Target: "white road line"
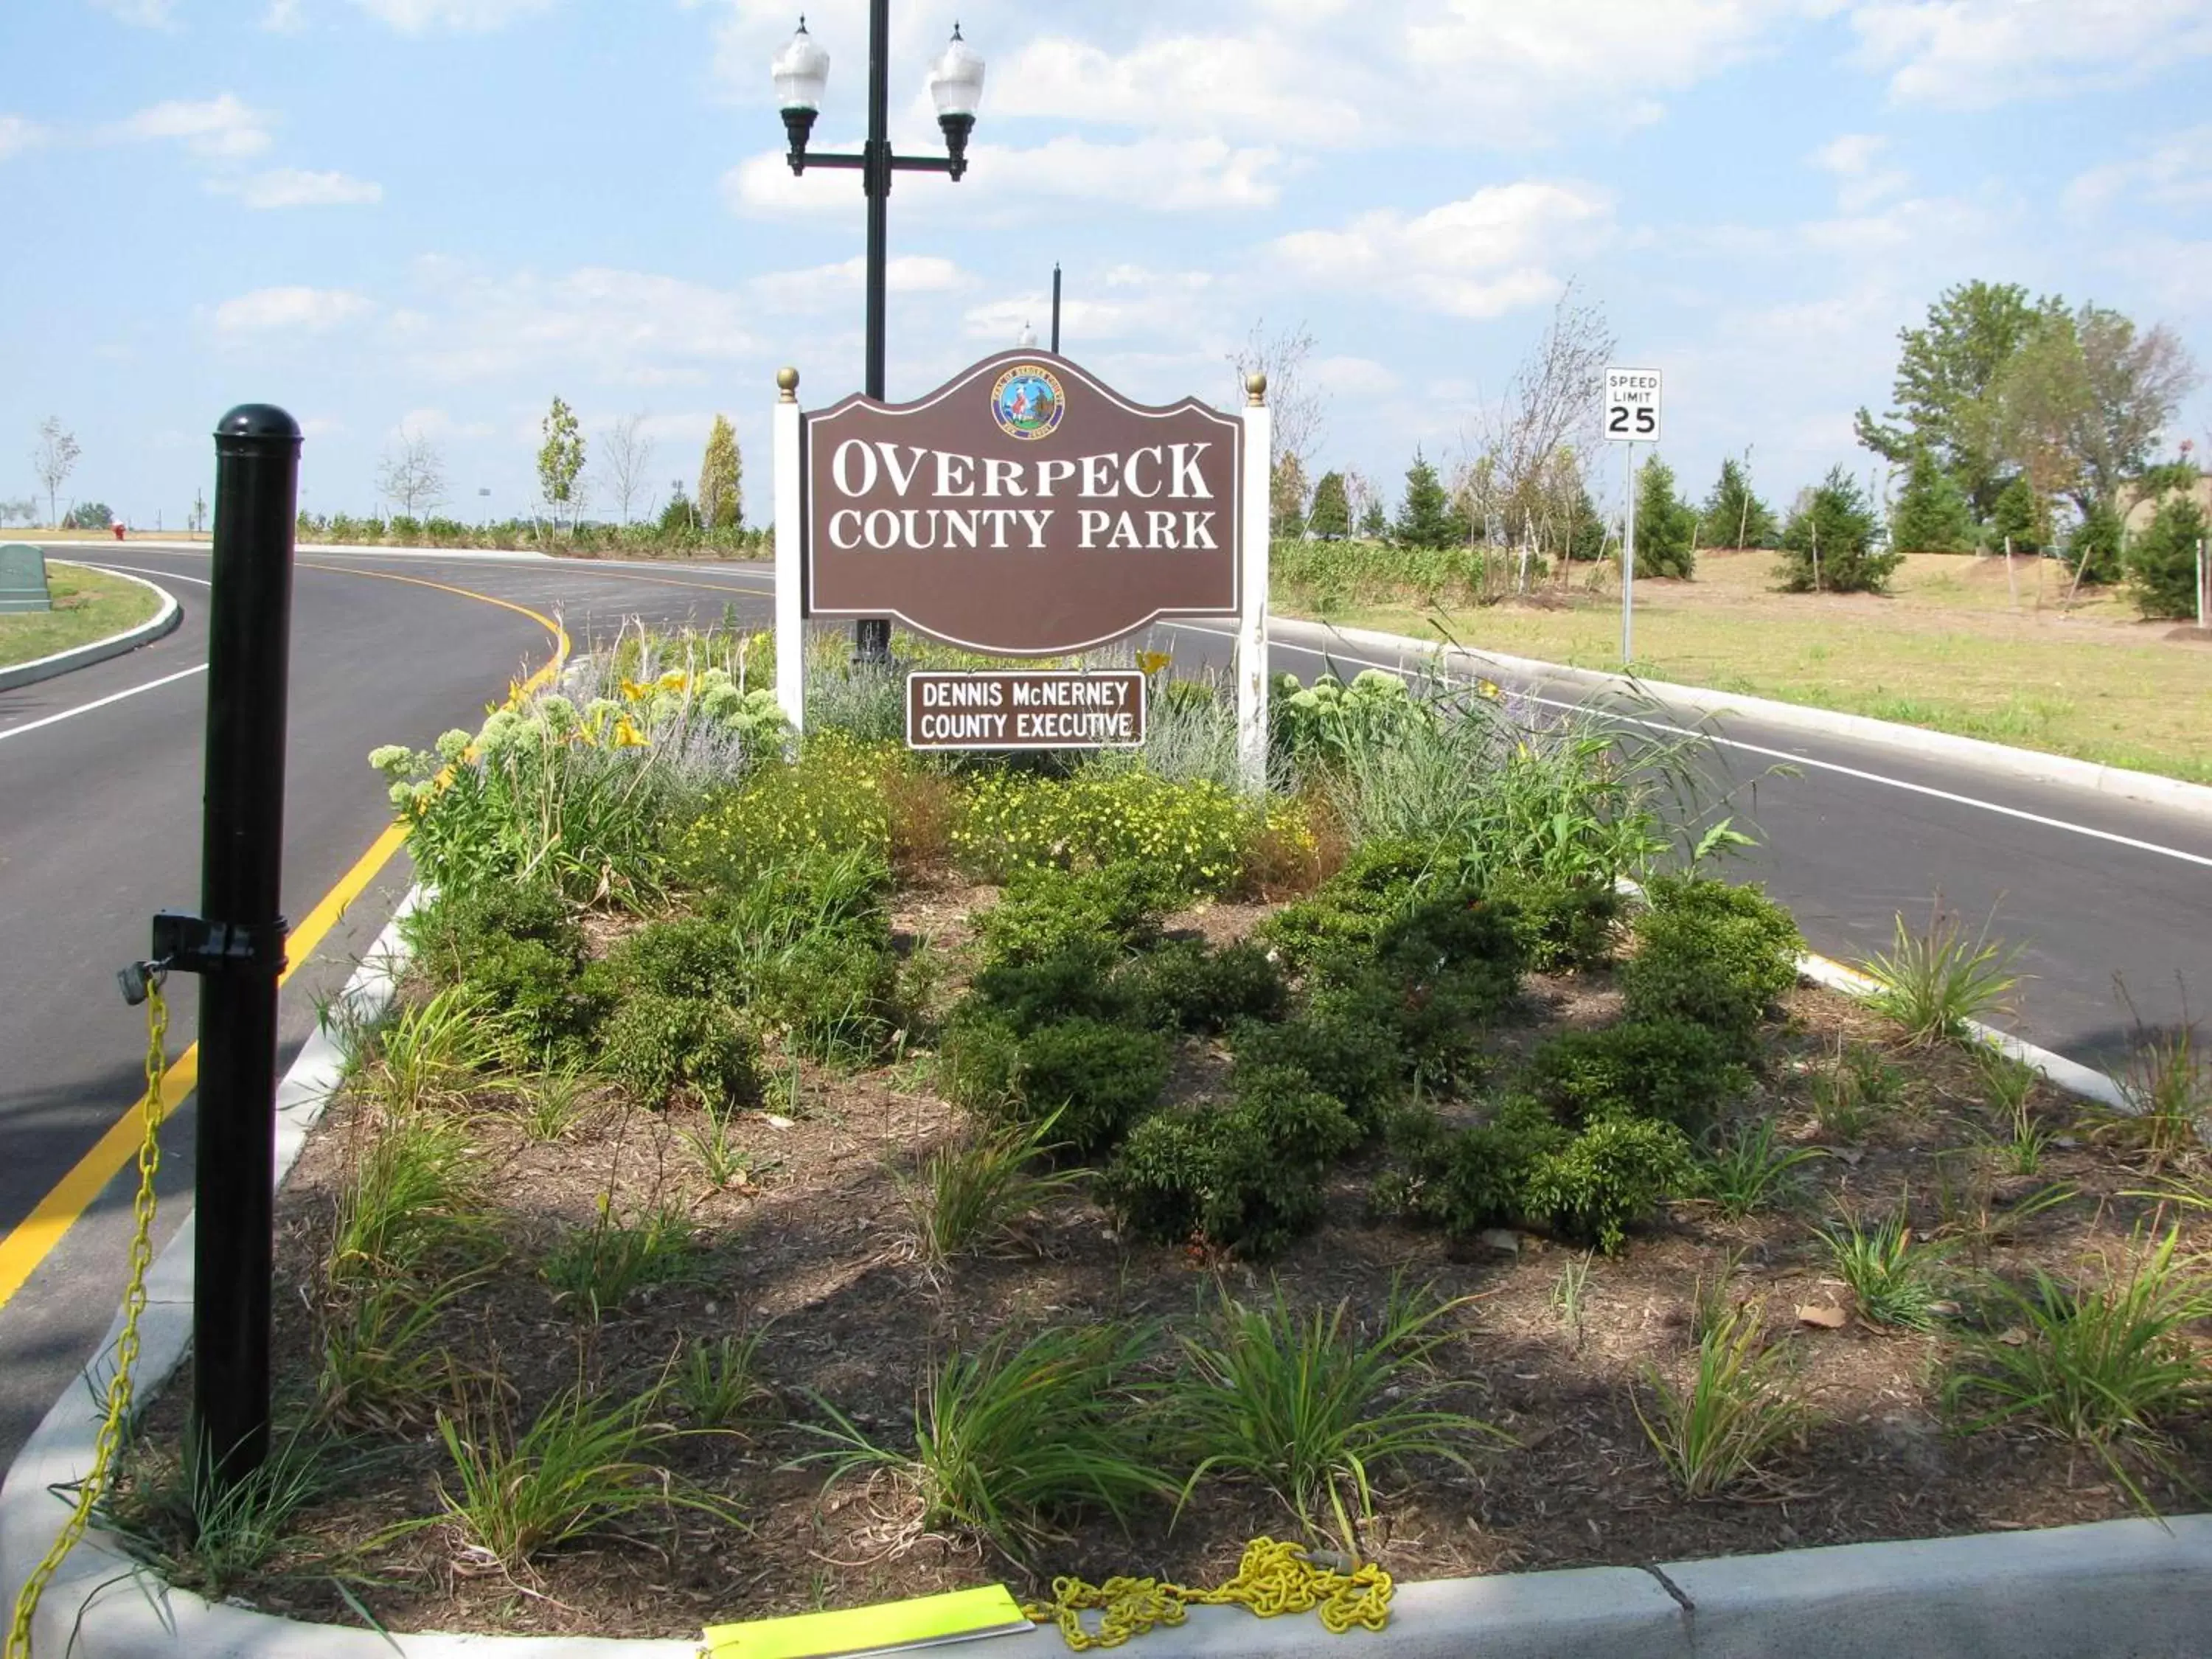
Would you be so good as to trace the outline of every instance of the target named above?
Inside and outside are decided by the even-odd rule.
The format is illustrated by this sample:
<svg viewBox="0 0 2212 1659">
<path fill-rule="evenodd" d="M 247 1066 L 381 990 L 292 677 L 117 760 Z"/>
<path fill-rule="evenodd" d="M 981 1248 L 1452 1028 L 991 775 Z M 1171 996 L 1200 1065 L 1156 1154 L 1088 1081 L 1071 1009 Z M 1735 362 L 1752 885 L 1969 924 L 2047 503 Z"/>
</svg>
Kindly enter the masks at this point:
<svg viewBox="0 0 2212 1659">
<path fill-rule="evenodd" d="M 102 697 L 83 705 L 17 726 L 0 730 L 0 742 L 34 731 L 205 672 L 207 665 L 203 663 L 164 677 L 156 680 Z"/>
<path fill-rule="evenodd" d="M 1839 763 L 1698 730 L 1639 718 L 1585 702 L 1567 702 L 1524 691 L 1516 694 L 1532 702 L 1564 710 L 1601 713 L 1608 718 L 1661 733 L 1698 738 L 1714 744 L 1870 782 L 2212 869 L 2212 857 Z M 1324 660 L 1341 661 L 1402 675 L 1405 667 L 1334 650 L 1323 650 L 1271 637 L 1269 647 L 1298 652 Z M 1234 635 L 1197 624 L 1169 623 L 1167 626 L 1233 640 Z M 1461 655 L 1480 657 L 1462 648 Z"/>
<path fill-rule="evenodd" d="M 211 580 L 176 573 L 142 568 L 100 563 L 88 565 L 93 568 L 121 572 L 154 578 L 179 580 L 211 587 Z"/>
</svg>

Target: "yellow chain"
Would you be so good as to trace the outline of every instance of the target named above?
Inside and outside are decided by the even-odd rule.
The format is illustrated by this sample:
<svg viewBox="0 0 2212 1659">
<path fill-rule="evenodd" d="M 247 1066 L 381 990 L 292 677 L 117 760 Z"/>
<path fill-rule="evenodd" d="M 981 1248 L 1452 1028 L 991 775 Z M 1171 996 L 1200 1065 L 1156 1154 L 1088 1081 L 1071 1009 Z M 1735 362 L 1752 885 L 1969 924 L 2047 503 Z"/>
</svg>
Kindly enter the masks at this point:
<svg viewBox="0 0 2212 1659">
<path fill-rule="evenodd" d="M 114 1370 L 106 1389 L 104 1418 L 95 1439 L 92 1465 L 80 1484 L 73 1511 L 46 1554 L 26 1580 L 15 1601 L 3 1659 L 31 1659 L 32 1623 L 42 1595 L 64 1558 L 79 1540 L 104 1490 L 131 1408 L 133 1373 L 139 1352 L 138 1320 L 146 1304 L 145 1277 L 152 1259 L 151 1231 L 156 1208 L 155 1178 L 159 1168 L 161 1092 L 167 1012 L 155 975 L 149 975 L 147 985 L 149 1038 L 145 1062 L 147 1092 L 140 1108 L 144 1127 L 137 1159 L 138 1181 L 121 1334 L 115 1347 Z"/>
<path fill-rule="evenodd" d="M 1370 1563 L 1344 1572 L 1315 1564 L 1300 1546 L 1262 1537 L 1248 1544 L 1236 1576 L 1214 1589 L 1195 1589 L 1148 1578 L 1115 1577 L 1097 1586 L 1071 1577 L 1054 1579 L 1052 1600 L 1024 1604 L 1022 1613 L 1033 1622 L 1054 1624 L 1073 1651 L 1117 1646 L 1159 1626 L 1180 1626 L 1193 1605 L 1237 1605 L 1262 1618 L 1316 1610 L 1329 1633 L 1341 1635 L 1357 1626 L 1380 1632 L 1387 1623 L 1394 1585 L 1389 1573 Z M 1080 1619 L 1085 1610 L 1101 1613 L 1095 1632 Z"/>
</svg>

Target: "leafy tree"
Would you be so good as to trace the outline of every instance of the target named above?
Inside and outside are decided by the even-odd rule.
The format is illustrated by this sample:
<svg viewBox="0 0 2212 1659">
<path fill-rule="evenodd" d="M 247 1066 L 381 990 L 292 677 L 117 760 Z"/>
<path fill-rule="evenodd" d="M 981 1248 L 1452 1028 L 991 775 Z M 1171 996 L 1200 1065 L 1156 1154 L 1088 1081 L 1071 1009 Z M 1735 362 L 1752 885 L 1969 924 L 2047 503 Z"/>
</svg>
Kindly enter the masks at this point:
<svg viewBox="0 0 2212 1659">
<path fill-rule="evenodd" d="M 1753 492 L 1746 465 L 1732 458 L 1723 461 L 1720 475 L 1700 514 L 1709 546 L 1737 549 L 1773 546 L 1778 528 L 1770 507 Z"/>
<path fill-rule="evenodd" d="M 61 528 L 71 530 L 106 530 L 113 524 L 113 514 L 105 502 L 92 501 L 76 504 L 62 520 Z"/>
<path fill-rule="evenodd" d="M 1832 469 L 1821 484 L 1802 496 L 1783 532 L 1781 543 L 1785 556 L 1780 569 L 1786 592 L 1882 592 L 1901 555 L 1877 548 L 1878 520 L 1871 504 L 1857 482 L 1839 466 Z"/>
<path fill-rule="evenodd" d="M 1975 545 L 1977 528 L 1968 503 L 1954 481 L 1939 465 L 1931 450 L 1917 446 L 1912 453 L 1904 488 L 1892 511 L 1891 543 L 1899 551 L 1966 552 Z"/>
<path fill-rule="evenodd" d="M 2049 544 L 2049 504 L 2022 475 L 2009 479 L 1994 503 L 1988 526 L 1989 545 L 1995 550 L 2009 550 L 2014 553 L 2041 553 Z"/>
<path fill-rule="evenodd" d="M 58 490 L 74 468 L 82 451 L 73 434 L 62 426 L 58 416 L 49 416 L 38 427 L 39 441 L 31 454 L 35 473 L 49 497 L 49 521 L 58 523 L 57 501 Z"/>
<path fill-rule="evenodd" d="M 1406 474 L 1406 489 L 1400 516 L 1391 532 L 1394 539 L 1410 547 L 1445 547 L 1467 541 L 1469 529 L 1464 516 L 1455 511 L 1435 468 L 1417 448 L 1416 458 Z"/>
<path fill-rule="evenodd" d="M 1862 407 L 1854 422 L 1859 441 L 1894 464 L 1905 465 L 1914 447 L 1927 447 L 1966 495 L 1978 518 L 1988 516 L 2006 480 L 1990 428 L 1990 392 L 2002 369 L 2037 326 L 2041 313 L 2021 286 L 1974 281 L 1947 289 L 1930 307 L 1923 327 L 1900 331 L 1901 354 L 1892 392 L 1896 408 L 1885 422 Z"/>
<path fill-rule="evenodd" d="M 2147 469 L 2153 444 L 2202 376 L 2174 331 L 2161 324 L 2139 333 L 2132 320 L 2116 312 L 2085 304 L 2073 319 L 2087 394 L 2073 443 L 2084 494 L 2076 500 L 2086 509 L 2091 498 L 2117 507 L 2122 485 Z"/>
<path fill-rule="evenodd" d="M 1324 473 L 1316 485 L 1307 520 L 1308 530 L 1319 538 L 1344 538 L 1351 532 L 1352 516 L 1345 478 L 1340 471 L 1333 471 Z"/>
<path fill-rule="evenodd" d="M 1694 542 L 1698 520 L 1694 511 L 1677 495 L 1674 472 L 1654 453 L 1638 471 L 1635 533 L 1637 572 L 1653 576 L 1690 578 L 1694 574 Z"/>
<path fill-rule="evenodd" d="M 1285 449 L 1275 459 L 1270 482 L 1270 507 L 1271 534 L 1277 538 L 1300 538 L 1305 534 L 1307 488 L 1304 465 L 1297 453 Z"/>
<path fill-rule="evenodd" d="M 20 520 L 27 526 L 35 520 L 35 500 L 33 496 L 18 499 L 0 499 L 0 526 L 4 526 Z"/>
<path fill-rule="evenodd" d="M 2100 585 L 2118 581 L 2121 574 L 2124 526 L 2117 510 L 2101 501 L 2093 501 L 2069 532 L 2066 544 L 2066 559 L 2075 573 L 2075 582 Z"/>
<path fill-rule="evenodd" d="M 708 532 L 738 528 L 742 521 L 741 458 L 732 426 L 726 417 L 717 412 L 707 441 L 698 480 L 696 498 L 701 525 Z"/>
<path fill-rule="evenodd" d="M 2134 601 L 2143 618 L 2194 619 L 2198 547 L 2209 534 L 2205 515 L 2193 498 L 2185 495 L 2171 498 L 2160 506 L 2149 526 L 2135 538 L 2127 556 L 2127 577 Z"/>
<path fill-rule="evenodd" d="M 572 524 L 580 506 L 577 486 L 585 465 L 585 447 L 577 417 L 562 398 L 556 394 L 541 428 L 545 438 L 537 458 L 538 476 L 544 499 L 555 509 L 556 524 L 562 508 L 568 509 Z"/>
<path fill-rule="evenodd" d="M 2052 504 L 2062 495 L 2075 493 L 2081 475 L 2076 442 L 2087 416 L 2089 392 L 2086 364 L 2071 314 L 2057 301 L 2045 301 L 2033 329 L 1996 377 L 1987 399 L 1990 428 L 2001 458 L 2017 475 L 1999 495 L 2000 503 L 2021 482 L 2034 496 L 2035 544 L 2050 543 Z"/>
</svg>

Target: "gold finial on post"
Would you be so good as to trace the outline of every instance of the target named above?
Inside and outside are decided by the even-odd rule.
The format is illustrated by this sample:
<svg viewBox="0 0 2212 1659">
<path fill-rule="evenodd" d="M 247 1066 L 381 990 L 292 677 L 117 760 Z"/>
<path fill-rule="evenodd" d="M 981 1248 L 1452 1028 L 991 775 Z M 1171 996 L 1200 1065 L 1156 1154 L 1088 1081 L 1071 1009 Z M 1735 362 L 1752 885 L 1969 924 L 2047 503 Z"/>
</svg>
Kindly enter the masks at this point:
<svg viewBox="0 0 2212 1659">
<path fill-rule="evenodd" d="M 1244 381 L 1249 406 L 1261 406 L 1265 404 L 1267 379 L 1264 373 L 1255 371 L 1247 375 Z"/>
<path fill-rule="evenodd" d="M 794 367 L 787 366 L 777 369 L 775 380 L 780 391 L 780 402 L 796 403 L 796 389 L 799 383 L 799 373 Z"/>
</svg>

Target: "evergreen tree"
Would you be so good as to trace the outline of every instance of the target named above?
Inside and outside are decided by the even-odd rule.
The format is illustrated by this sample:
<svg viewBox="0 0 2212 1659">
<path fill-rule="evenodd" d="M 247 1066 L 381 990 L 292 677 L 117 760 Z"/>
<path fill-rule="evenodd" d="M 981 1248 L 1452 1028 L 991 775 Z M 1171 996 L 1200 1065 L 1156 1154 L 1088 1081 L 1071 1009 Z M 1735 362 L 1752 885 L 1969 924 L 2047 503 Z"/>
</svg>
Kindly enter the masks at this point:
<svg viewBox="0 0 2212 1659">
<path fill-rule="evenodd" d="M 1570 508 L 1571 516 L 1566 556 L 1575 562 L 1594 562 L 1603 557 L 1609 540 L 1609 531 L 1601 513 L 1584 484 L 1577 479 Z"/>
<path fill-rule="evenodd" d="M 1700 513 L 1705 542 L 1709 546 L 1737 549 L 1771 547 L 1777 538 L 1778 526 L 1771 509 L 1753 490 L 1747 468 L 1735 459 L 1723 459 L 1720 474 Z"/>
<path fill-rule="evenodd" d="M 696 497 L 702 526 L 709 532 L 740 528 L 742 522 L 742 461 L 731 422 L 717 412 L 707 441 L 698 481 Z"/>
<path fill-rule="evenodd" d="M 2040 553 L 2048 543 L 2048 507 L 2024 477 L 2014 477 L 1997 495 L 1988 526 L 1988 542 L 1992 550 L 2003 551 L 2008 547 L 2013 553 Z"/>
<path fill-rule="evenodd" d="M 1878 519 L 1862 487 L 1839 465 L 1832 469 L 1820 485 L 1803 496 L 1785 526 L 1780 540 L 1785 556 L 1780 569 L 1786 592 L 1882 592 L 1901 555 L 1877 548 Z"/>
<path fill-rule="evenodd" d="M 1640 574 L 1690 579 L 1694 574 L 1694 541 L 1698 523 L 1696 514 L 1676 495 L 1674 474 L 1655 453 L 1638 472 L 1635 534 L 1637 572 Z"/>
<path fill-rule="evenodd" d="M 1966 497 L 1927 446 L 1913 448 L 1905 485 L 1892 511 L 1891 544 L 1900 551 L 1954 553 L 1972 550 L 1977 530 Z"/>
<path fill-rule="evenodd" d="M 1315 487 L 1307 521 L 1309 531 L 1316 537 L 1338 539 L 1348 536 L 1352 528 L 1349 498 L 1342 472 L 1333 471 L 1324 473 Z"/>
<path fill-rule="evenodd" d="M 1271 477 L 1270 500 L 1271 535 L 1277 538 L 1302 538 L 1306 532 L 1306 482 L 1303 465 L 1297 454 L 1285 451 L 1276 459 Z"/>
<path fill-rule="evenodd" d="M 2209 534 L 2205 515 L 2195 501 L 2188 496 L 2178 496 L 2163 502 L 2149 526 L 2135 538 L 2128 552 L 2127 575 L 2132 598 L 2143 618 L 2194 619 L 2198 547 Z"/>
<path fill-rule="evenodd" d="M 1369 501 L 1360 515 L 1358 528 L 1360 536 L 1370 540 L 1382 540 L 1388 535 L 1389 527 L 1385 509 L 1379 497 Z"/>
<path fill-rule="evenodd" d="M 1407 546 L 1440 548 L 1466 542 L 1468 534 L 1466 519 L 1453 509 L 1447 493 L 1433 466 L 1418 449 L 1415 459 L 1407 471 L 1405 494 L 1399 520 L 1391 532 L 1394 539 Z"/>
<path fill-rule="evenodd" d="M 687 538 L 695 534 L 696 526 L 692 505 L 684 490 L 682 479 L 674 480 L 672 492 L 659 517 L 659 530 L 663 536 Z"/>
<path fill-rule="evenodd" d="M 2108 584 L 2120 580 L 2124 526 L 2117 510 L 2101 501 L 2094 501 L 2070 532 L 2066 543 L 2066 558 L 2082 584 Z"/>
</svg>

